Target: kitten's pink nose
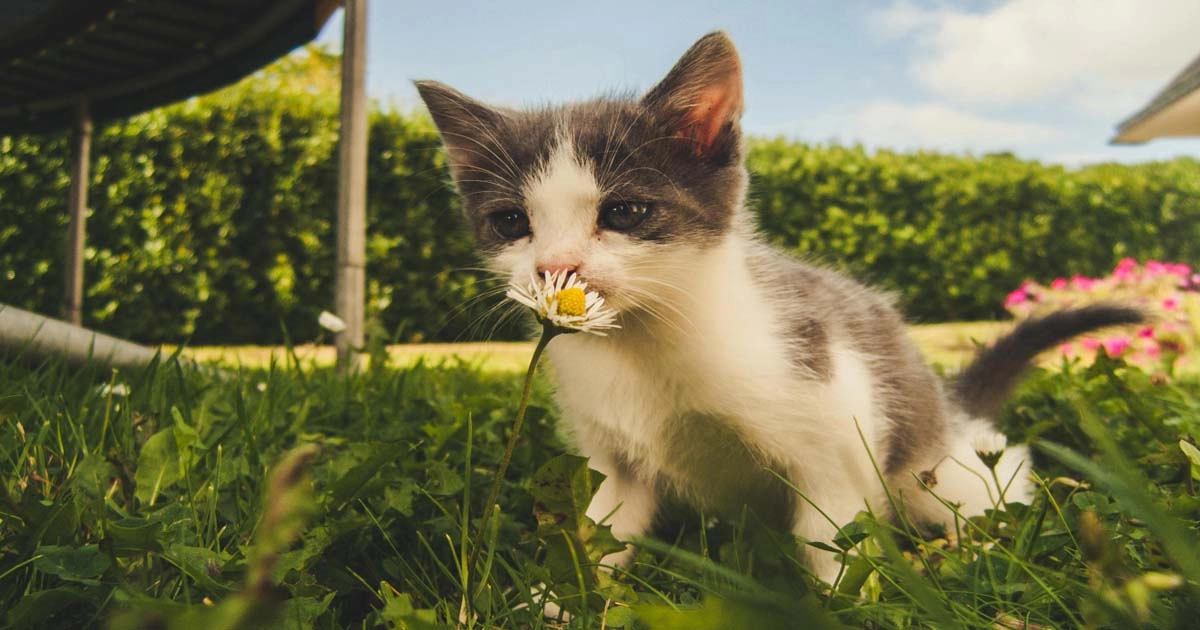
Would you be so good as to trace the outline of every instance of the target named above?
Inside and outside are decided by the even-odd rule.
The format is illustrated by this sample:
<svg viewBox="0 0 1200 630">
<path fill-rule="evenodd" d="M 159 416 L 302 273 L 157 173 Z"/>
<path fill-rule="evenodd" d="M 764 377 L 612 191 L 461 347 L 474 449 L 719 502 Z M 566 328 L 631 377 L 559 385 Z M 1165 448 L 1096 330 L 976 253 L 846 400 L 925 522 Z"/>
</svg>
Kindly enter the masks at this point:
<svg viewBox="0 0 1200 630">
<path fill-rule="evenodd" d="M 538 274 L 565 272 L 570 273 L 576 272 L 579 264 L 572 262 L 551 261 L 537 264 L 537 270 Z"/>
</svg>

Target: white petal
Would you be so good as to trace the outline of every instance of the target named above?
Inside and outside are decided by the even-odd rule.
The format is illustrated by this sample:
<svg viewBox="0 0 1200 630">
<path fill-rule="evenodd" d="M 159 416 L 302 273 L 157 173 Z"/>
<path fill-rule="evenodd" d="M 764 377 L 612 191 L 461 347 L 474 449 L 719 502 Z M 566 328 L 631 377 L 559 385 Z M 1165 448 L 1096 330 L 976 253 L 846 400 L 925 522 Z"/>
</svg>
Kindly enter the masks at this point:
<svg viewBox="0 0 1200 630">
<path fill-rule="evenodd" d="M 319 314 L 318 323 L 321 327 L 334 333 L 338 333 L 343 332 L 346 328 L 346 324 L 343 319 L 328 311 L 323 311 Z"/>
<path fill-rule="evenodd" d="M 102 396 L 128 396 L 130 392 L 129 386 L 123 383 L 118 383 L 114 385 L 104 384 L 98 388 L 99 394 Z"/>
</svg>

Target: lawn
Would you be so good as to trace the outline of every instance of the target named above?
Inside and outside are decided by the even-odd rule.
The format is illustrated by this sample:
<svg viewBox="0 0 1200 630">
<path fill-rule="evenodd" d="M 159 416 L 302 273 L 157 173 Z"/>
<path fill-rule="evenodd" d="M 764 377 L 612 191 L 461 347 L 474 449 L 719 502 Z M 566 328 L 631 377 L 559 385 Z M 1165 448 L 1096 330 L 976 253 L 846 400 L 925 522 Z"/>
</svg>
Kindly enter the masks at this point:
<svg viewBox="0 0 1200 630">
<path fill-rule="evenodd" d="M 481 533 L 479 517 L 513 418 L 528 345 L 394 348 L 387 361 L 353 377 L 340 377 L 304 348 L 291 352 L 195 349 L 198 358 L 222 351 L 228 370 L 191 370 L 169 359 L 145 369 L 115 373 L 98 367 L 0 362 L 0 622 L 7 627 L 219 628 L 314 627 L 452 628 L 469 619 L 477 627 L 506 628 L 1191 627 L 1200 610 L 1199 503 L 1200 453 L 1180 444 L 1200 433 L 1200 385 L 1192 378 L 1150 373 L 1101 356 L 1093 365 L 1052 358 L 1032 375 L 1001 419 L 1013 439 L 1034 439 L 1043 490 L 1031 505 L 1001 504 L 987 516 L 962 522 L 955 535 L 925 541 L 904 522 L 863 513 L 825 548 L 845 553 L 845 576 L 836 591 L 816 582 L 795 559 L 796 540 L 760 525 L 751 514 L 729 523 L 678 510 L 642 548 L 629 572 L 598 572 L 595 560 L 614 544 L 606 529 L 587 522 L 581 512 L 598 480 L 581 459 L 564 455 L 546 385 L 540 381 L 499 500 L 500 512 Z M 954 366 L 996 327 L 916 327 L 914 335 L 934 361 Z M 542 601 L 529 593 L 538 584 L 550 584 L 558 603 L 575 614 L 570 622 L 543 619 Z"/>
<path fill-rule="evenodd" d="M 533 342 L 487 342 L 483 343 L 437 343 L 393 345 L 388 347 L 390 364 L 399 367 L 411 366 L 419 360 L 439 365 L 447 360 L 458 360 L 479 365 L 488 371 L 525 372 L 533 347 Z M 978 343 L 990 342 L 1012 326 L 1006 322 L 955 322 L 911 326 L 910 333 L 931 362 L 953 369 L 968 361 Z M 305 344 L 289 348 L 278 346 L 208 346 L 183 349 L 183 355 L 197 360 L 232 367 L 265 367 L 271 360 L 282 361 L 291 352 L 305 364 L 326 367 L 333 365 L 336 355 L 333 346 Z M 175 351 L 174 347 L 167 347 L 166 352 Z"/>
</svg>

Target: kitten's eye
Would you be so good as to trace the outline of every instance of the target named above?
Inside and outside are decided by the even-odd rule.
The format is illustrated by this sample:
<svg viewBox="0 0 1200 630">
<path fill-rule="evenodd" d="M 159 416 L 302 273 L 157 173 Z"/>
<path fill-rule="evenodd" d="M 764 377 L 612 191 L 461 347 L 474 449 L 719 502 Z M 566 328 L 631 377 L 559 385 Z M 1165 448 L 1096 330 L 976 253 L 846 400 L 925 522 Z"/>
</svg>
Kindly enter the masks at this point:
<svg viewBox="0 0 1200 630">
<path fill-rule="evenodd" d="M 602 206 L 599 213 L 599 224 L 606 228 L 615 231 L 628 231 L 640 225 L 651 214 L 651 205 L 644 202 L 621 202 L 609 202 Z"/>
<path fill-rule="evenodd" d="M 496 235 L 505 240 L 515 240 L 531 234 L 528 216 L 522 211 L 515 209 L 509 209 L 494 212 L 488 215 L 487 219 Z"/>
</svg>

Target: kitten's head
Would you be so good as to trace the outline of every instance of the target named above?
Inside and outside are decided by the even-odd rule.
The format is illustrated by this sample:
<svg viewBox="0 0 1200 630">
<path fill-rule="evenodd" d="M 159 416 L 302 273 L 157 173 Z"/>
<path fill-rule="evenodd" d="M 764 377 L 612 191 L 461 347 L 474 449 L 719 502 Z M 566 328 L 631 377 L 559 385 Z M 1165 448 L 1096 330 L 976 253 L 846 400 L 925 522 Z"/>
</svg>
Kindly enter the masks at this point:
<svg viewBox="0 0 1200 630">
<path fill-rule="evenodd" d="M 571 268 L 619 310 L 648 307 L 686 271 L 689 259 L 720 242 L 735 224 L 747 185 L 738 120 L 742 107 L 742 77 L 736 49 L 726 35 L 716 31 L 696 42 L 660 83 L 640 98 L 607 98 L 549 108 L 521 111 L 487 106 L 437 82 L 417 81 L 417 87 L 442 135 L 453 175 L 479 248 L 492 269 L 522 283 L 534 272 Z"/>
</svg>

